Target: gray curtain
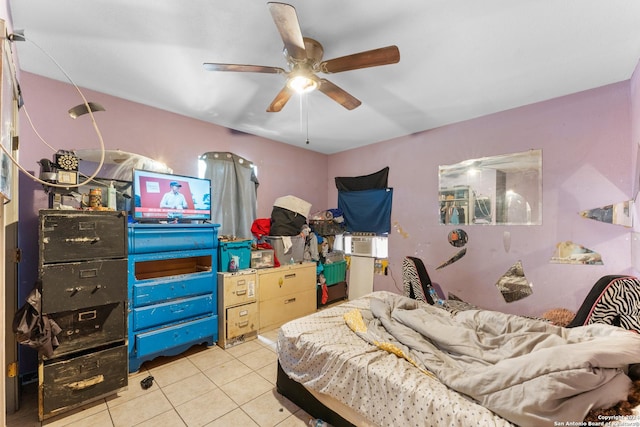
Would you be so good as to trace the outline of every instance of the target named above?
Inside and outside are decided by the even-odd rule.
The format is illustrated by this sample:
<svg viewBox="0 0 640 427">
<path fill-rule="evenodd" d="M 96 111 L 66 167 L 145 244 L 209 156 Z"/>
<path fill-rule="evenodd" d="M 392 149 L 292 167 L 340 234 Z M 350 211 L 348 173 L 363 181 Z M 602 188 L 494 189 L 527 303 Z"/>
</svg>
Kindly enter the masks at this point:
<svg viewBox="0 0 640 427">
<path fill-rule="evenodd" d="M 207 152 L 200 157 L 206 163 L 205 177 L 211 180 L 212 194 L 211 200 L 212 222 L 220 224 L 219 236 L 233 236 L 239 238 L 252 238 L 251 227 L 256 218 L 257 204 L 257 188 L 259 184 L 255 175 L 252 162 L 235 154 L 227 152 Z"/>
</svg>

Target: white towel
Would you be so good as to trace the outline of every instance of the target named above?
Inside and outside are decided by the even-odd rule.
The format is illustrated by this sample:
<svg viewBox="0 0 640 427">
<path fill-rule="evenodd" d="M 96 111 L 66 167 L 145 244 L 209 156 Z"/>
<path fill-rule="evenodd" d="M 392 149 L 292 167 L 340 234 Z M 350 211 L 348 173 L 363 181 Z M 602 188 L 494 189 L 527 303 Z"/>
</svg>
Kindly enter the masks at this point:
<svg viewBox="0 0 640 427">
<path fill-rule="evenodd" d="M 288 253 L 291 248 L 293 245 L 290 236 L 282 236 L 283 249 L 283 253 Z"/>
</svg>

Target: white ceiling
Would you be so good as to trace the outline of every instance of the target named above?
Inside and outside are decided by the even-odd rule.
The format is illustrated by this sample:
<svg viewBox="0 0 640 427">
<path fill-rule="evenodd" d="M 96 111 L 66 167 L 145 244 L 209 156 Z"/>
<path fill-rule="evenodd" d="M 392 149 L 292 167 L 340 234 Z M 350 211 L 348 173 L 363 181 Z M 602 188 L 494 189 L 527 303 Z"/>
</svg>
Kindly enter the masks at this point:
<svg viewBox="0 0 640 427">
<path fill-rule="evenodd" d="M 629 79 L 640 58 L 640 0 L 407 0 L 400 2 L 376 0 L 297 0 L 288 2 L 295 6 L 303 35 L 318 40 L 324 45 L 324 60 L 395 44 L 400 49 L 400 63 L 327 75 L 321 74 L 363 102 L 351 112 L 316 90 L 305 99 L 294 96 L 280 113 L 266 113 L 266 109 L 285 83 L 282 75 L 271 74 L 217 72 L 205 71 L 202 62 L 213 62 L 264 65 L 286 68 L 282 42 L 265 1 L 247 0 L 135 0 L 9 0 L 15 30 L 23 30 L 27 41 L 14 43 L 22 70 L 62 81 L 69 81 L 47 54 L 53 58 L 79 86 L 237 130 L 328 154 L 430 129 L 476 117 Z"/>
</svg>

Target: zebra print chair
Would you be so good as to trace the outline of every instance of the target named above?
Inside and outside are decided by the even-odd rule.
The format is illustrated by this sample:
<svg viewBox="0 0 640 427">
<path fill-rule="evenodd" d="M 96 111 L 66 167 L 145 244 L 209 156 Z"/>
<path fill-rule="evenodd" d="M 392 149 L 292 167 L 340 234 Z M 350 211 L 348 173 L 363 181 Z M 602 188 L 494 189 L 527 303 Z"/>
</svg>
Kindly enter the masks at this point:
<svg viewBox="0 0 640 427">
<path fill-rule="evenodd" d="M 640 332 L 640 281 L 637 277 L 620 275 L 607 275 L 598 280 L 585 299 L 574 318 L 566 327 L 575 327 L 595 323 L 604 323 Z"/>
<path fill-rule="evenodd" d="M 402 272 L 404 295 L 413 299 L 427 302 L 433 306 L 434 302 L 429 292 L 429 289 L 432 285 L 430 278 L 424 265 L 421 259 L 414 257 L 407 256 L 403 261 L 402 268 Z"/>
</svg>

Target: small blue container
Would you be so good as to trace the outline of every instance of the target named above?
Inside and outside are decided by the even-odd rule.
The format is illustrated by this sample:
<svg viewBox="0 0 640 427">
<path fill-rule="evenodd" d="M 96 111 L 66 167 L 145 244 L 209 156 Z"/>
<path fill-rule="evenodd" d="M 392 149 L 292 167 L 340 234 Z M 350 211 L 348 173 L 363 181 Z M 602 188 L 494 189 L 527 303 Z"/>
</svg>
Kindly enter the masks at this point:
<svg viewBox="0 0 640 427">
<path fill-rule="evenodd" d="M 250 268 L 251 258 L 251 240 L 238 240 L 234 241 L 220 241 L 218 249 L 218 272 L 229 272 L 230 264 L 233 258 L 236 270 L 246 269 Z"/>
</svg>

